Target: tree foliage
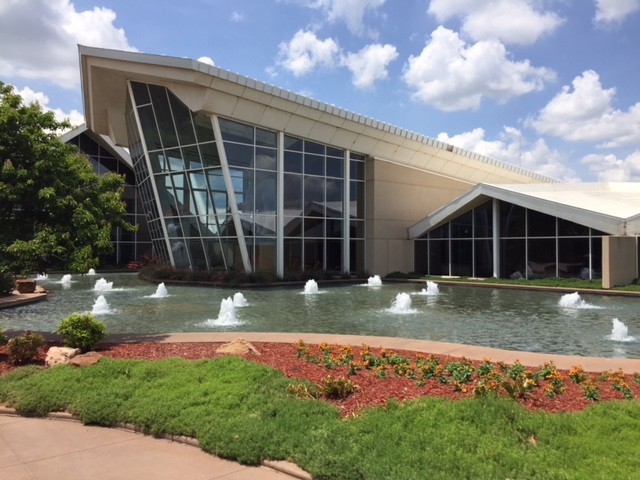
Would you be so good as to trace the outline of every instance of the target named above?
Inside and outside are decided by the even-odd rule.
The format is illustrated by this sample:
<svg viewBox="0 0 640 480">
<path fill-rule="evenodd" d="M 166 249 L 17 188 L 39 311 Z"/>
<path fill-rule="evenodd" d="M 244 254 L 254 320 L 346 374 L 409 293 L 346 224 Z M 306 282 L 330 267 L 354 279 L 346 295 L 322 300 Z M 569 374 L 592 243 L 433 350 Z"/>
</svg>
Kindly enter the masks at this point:
<svg viewBox="0 0 640 480">
<path fill-rule="evenodd" d="M 95 173 L 88 158 L 80 153 L 75 146 L 63 143 L 58 137 L 61 131 L 71 126 L 66 122 L 58 122 L 52 112 L 44 112 L 38 103 L 25 105 L 21 97 L 13 91 L 13 87 L 0 82 L 0 226 L 0 262 L 4 261 L 14 272 L 35 271 L 43 262 L 52 263 L 79 273 L 98 266 L 98 256 L 112 251 L 111 232 L 115 226 L 133 229 L 125 220 L 126 206 L 122 199 L 124 180 L 116 174 L 99 175 Z"/>
</svg>

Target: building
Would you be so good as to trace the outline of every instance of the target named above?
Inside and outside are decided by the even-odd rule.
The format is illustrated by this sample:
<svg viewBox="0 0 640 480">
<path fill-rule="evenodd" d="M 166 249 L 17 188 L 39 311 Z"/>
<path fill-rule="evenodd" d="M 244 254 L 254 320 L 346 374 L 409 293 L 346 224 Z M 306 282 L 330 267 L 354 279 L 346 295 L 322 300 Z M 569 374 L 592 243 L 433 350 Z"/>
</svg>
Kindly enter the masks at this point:
<svg viewBox="0 0 640 480">
<path fill-rule="evenodd" d="M 112 232 L 113 253 L 100 259 L 100 264 L 123 267 L 131 262 L 152 255 L 152 246 L 140 197 L 138 194 L 129 153 L 121 147 L 115 145 L 107 136 L 97 134 L 88 129 L 85 125 L 81 125 L 61 136 L 61 140 L 66 143 L 76 145 L 81 153 L 85 154 L 98 174 L 109 173 L 115 173 L 124 177 L 125 183 L 123 198 L 127 207 L 126 221 L 133 225 L 137 225 L 137 231 L 130 232 L 118 227 Z"/>
<path fill-rule="evenodd" d="M 457 214 L 475 215 L 483 209 L 486 218 L 498 219 L 494 204 L 481 206 L 486 185 L 555 184 L 553 179 L 495 160 L 193 60 L 79 46 L 86 123 L 89 130 L 128 150 L 148 225 L 155 257 L 178 268 L 262 271 L 278 275 L 309 270 L 386 274 L 393 271 L 429 271 L 443 274 L 506 275 L 518 265 L 521 276 L 527 276 L 526 266 L 506 260 L 500 262 L 493 243 L 495 230 L 473 233 L 471 251 L 464 242 L 457 245 Z M 440 234 L 450 242 L 437 261 L 436 236 Z M 478 248 L 494 251 L 492 255 L 480 256 Z M 435 231 L 446 223 L 447 233 Z"/>
</svg>

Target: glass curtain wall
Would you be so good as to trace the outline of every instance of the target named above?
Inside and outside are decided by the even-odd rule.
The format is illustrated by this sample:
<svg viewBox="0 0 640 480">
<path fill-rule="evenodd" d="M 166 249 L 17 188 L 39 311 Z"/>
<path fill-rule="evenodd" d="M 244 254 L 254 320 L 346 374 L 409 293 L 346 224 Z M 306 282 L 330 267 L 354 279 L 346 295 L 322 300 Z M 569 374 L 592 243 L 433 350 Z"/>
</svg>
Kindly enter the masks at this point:
<svg viewBox="0 0 640 480">
<path fill-rule="evenodd" d="M 138 194 L 133 171 L 126 163 L 115 157 L 103 146 L 84 132 L 70 139 L 68 143 L 76 145 L 80 151 L 87 156 L 93 167 L 94 171 L 99 174 L 114 173 L 124 177 L 125 182 L 123 198 L 127 207 L 126 221 L 134 225 L 138 225 L 138 230 L 134 232 L 126 231 L 119 227 L 115 228 L 110 235 L 115 249 L 111 254 L 101 257 L 100 264 L 123 266 L 132 261 L 152 255 L 152 246 L 140 198 Z"/>
<path fill-rule="evenodd" d="M 283 263 L 285 272 L 299 272 L 305 270 L 364 271 L 365 156 L 284 134 L 284 145 L 278 145 L 278 132 L 219 117 L 221 137 L 242 230 L 254 271 L 275 273 L 277 268 L 277 230 L 278 199 L 282 197 L 283 213 Z M 243 271 L 243 265 L 224 176 L 210 117 L 192 112 L 164 87 L 131 82 L 134 103 L 129 108 L 128 124 L 134 169 L 149 222 L 149 227 L 160 261 L 172 262 L 178 268 L 210 269 L 218 267 Z M 278 153 L 281 148 L 283 155 L 283 192 L 278 192 Z M 345 266 L 347 240 L 350 253 L 350 264 Z M 148 169 L 141 138 L 148 153 Z M 136 128 L 138 120 L 141 127 L 142 137 Z"/>
<path fill-rule="evenodd" d="M 603 232 L 594 229 L 510 203 L 501 201 L 499 205 L 499 234 L 500 278 L 541 278 L 550 277 L 599 278 L 601 274 L 601 249 Z M 448 222 L 429 231 L 415 241 L 415 272 L 433 275 L 445 275 L 487 277 L 493 276 L 493 216 L 492 201 L 488 201 Z"/>
</svg>

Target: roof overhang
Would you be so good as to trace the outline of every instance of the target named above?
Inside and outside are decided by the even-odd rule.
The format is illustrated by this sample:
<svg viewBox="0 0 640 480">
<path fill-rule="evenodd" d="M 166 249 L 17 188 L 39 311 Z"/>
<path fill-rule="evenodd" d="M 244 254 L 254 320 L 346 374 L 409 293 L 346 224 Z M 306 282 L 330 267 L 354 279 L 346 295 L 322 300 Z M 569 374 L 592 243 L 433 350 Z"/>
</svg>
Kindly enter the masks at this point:
<svg viewBox="0 0 640 480">
<path fill-rule="evenodd" d="M 553 182 L 551 178 L 443 143 L 434 139 L 387 124 L 203 63 L 188 59 L 79 46 L 83 96 L 86 122 L 91 130 L 110 137 L 117 145 L 128 146 L 125 114 L 128 80 L 165 85 L 193 111 L 219 115 L 360 153 L 376 159 L 419 169 L 474 184 L 481 182 L 510 183 Z"/>
<path fill-rule="evenodd" d="M 414 240 L 433 228 L 456 217 L 489 199 L 501 200 L 596 229 L 612 235 L 640 235 L 640 183 L 580 183 L 578 184 L 523 184 L 511 185 L 481 184 L 429 215 L 409 228 L 409 237 Z"/>
</svg>

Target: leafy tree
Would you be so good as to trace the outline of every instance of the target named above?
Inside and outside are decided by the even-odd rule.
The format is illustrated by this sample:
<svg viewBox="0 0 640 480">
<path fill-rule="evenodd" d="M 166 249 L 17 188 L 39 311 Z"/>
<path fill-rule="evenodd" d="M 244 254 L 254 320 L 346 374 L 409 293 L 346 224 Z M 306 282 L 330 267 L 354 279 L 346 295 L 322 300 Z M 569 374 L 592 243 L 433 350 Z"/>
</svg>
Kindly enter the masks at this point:
<svg viewBox="0 0 640 480">
<path fill-rule="evenodd" d="M 58 137 L 59 132 L 70 127 L 69 122 L 57 122 L 52 112 L 44 112 L 38 103 L 25 105 L 21 97 L 13 91 L 13 87 L 0 82 L 0 226 L 0 261 L 6 264 L 15 272 L 39 271 L 43 262 L 52 263 L 79 273 L 98 266 L 98 256 L 112 251 L 111 232 L 116 225 L 131 230 L 135 228 L 125 221 L 126 206 L 122 199 L 124 180 L 116 174 L 97 175 L 87 157 L 79 153 L 75 146 L 65 144 Z"/>
</svg>

